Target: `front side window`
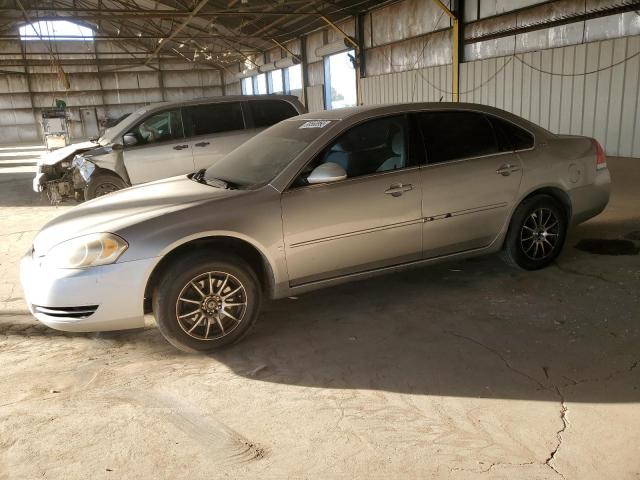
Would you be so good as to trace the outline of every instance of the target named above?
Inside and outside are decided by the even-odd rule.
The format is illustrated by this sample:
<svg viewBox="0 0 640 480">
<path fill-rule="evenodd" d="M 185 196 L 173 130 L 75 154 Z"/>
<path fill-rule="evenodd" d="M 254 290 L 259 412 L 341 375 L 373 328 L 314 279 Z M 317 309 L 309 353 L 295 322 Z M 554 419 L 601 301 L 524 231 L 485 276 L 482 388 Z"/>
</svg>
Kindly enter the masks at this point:
<svg viewBox="0 0 640 480">
<path fill-rule="evenodd" d="M 425 147 L 428 165 L 436 163 L 498 153 L 499 149 L 494 131 L 488 119 L 482 114 L 477 112 L 455 111 L 437 111 L 417 114 L 417 121 Z"/>
<path fill-rule="evenodd" d="M 325 57 L 324 62 L 325 92 L 325 105 L 328 110 L 355 106 L 357 104 L 356 83 L 356 74 L 353 59 L 355 54 L 352 50 L 345 52 L 336 54 Z"/>
<path fill-rule="evenodd" d="M 268 127 L 288 118 L 298 115 L 298 113 L 290 103 L 284 101 L 274 100 L 252 100 L 248 102 L 253 120 L 254 128 L 261 128 Z"/>
<path fill-rule="evenodd" d="M 216 103 L 192 106 L 185 109 L 185 128 L 188 136 L 195 136 L 204 135 L 244 129 L 244 123 L 241 104 L 237 102 L 225 102 L 221 103 Z"/>
<path fill-rule="evenodd" d="M 179 108 L 156 114 L 149 117 L 124 135 L 135 137 L 135 142 L 128 145 L 142 145 L 183 138 L 183 126 Z"/>
<path fill-rule="evenodd" d="M 353 128 L 342 135 L 322 152 L 316 159 L 309 164 L 294 183 L 296 187 L 307 185 L 306 178 L 319 165 L 331 162 L 340 165 L 347 174 L 347 178 L 351 178 L 402 169 L 411 166 L 408 158 L 406 141 L 407 135 L 406 120 L 404 116 L 392 116 L 368 121 Z"/>
</svg>

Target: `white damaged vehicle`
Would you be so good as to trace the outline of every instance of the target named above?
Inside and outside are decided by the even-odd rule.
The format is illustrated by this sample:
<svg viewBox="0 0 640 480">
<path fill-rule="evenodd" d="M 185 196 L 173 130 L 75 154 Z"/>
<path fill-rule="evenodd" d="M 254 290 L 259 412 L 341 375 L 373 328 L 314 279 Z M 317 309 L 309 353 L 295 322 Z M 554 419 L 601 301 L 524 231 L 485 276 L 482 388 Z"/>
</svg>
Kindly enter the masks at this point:
<svg viewBox="0 0 640 480">
<path fill-rule="evenodd" d="M 304 113 L 304 108 L 295 96 L 271 95 L 267 96 L 229 96 L 180 102 L 163 102 L 140 108 L 106 131 L 96 140 L 70 145 L 43 155 L 38 162 L 38 170 L 33 181 L 33 191 L 44 193 L 52 203 L 58 203 L 66 199 L 89 200 L 133 185 L 189 173 L 208 167 L 262 130 L 285 119 Z"/>
</svg>

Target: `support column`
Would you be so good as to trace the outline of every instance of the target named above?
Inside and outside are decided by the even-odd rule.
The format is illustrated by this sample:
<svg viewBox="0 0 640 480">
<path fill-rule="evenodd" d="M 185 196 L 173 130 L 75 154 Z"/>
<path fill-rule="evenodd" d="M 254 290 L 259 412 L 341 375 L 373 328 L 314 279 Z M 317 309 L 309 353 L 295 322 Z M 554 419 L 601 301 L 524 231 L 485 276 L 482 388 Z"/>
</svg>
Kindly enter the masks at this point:
<svg viewBox="0 0 640 480">
<path fill-rule="evenodd" d="M 24 70 L 26 78 L 32 113 L 34 120 L 34 124 L 36 128 L 36 136 L 39 131 L 39 127 L 40 123 L 37 117 L 35 108 L 33 92 L 31 84 L 31 76 L 25 52 L 24 41 L 19 41 L 20 46 L 21 54 L 24 66 Z M 43 143 L 45 138 L 42 138 Z"/>
<path fill-rule="evenodd" d="M 221 90 L 222 96 L 226 96 L 226 87 L 225 83 L 224 70 L 222 69 L 218 69 L 219 75 L 220 75 L 221 85 Z"/>
<path fill-rule="evenodd" d="M 459 102 L 459 76 L 460 50 L 462 45 L 461 38 L 462 10 L 463 1 L 451 0 L 453 11 L 443 4 L 441 0 L 432 0 L 435 4 L 445 12 L 450 18 L 452 22 L 452 37 L 451 41 L 452 45 L 452 102 Z"/>
<path fill-rule="evenodd" d="M 308 78 L 308 74 L 307 67 L 308 63 L 307 59 L 306 36 L 301 36 L 300 39 L 301 45 L 300 43 L 301 61 L 302 77 L 303 103 L 307 112 L 309 107 L 306 89 L 309 83 Z"/>
<path fill-rule="evenodd" d="M 364 13 L 359 13 L 356 17 L 356 39 L 359 46 L 357 54 L 359 61 L 359 66 L 360 78 L 366 78 L 366 57 L 365 55 L 364 24 L 366 16 Z"/>
<path fill-rule="evenodd" d="M 164 85 L 162 70 L 161 65 L 161 59 L 159 55 L 158 58 L 158 69 L 159 89 L 160 87 L 162 101 L 166 101 L 166 95 Z"/>
</svg>

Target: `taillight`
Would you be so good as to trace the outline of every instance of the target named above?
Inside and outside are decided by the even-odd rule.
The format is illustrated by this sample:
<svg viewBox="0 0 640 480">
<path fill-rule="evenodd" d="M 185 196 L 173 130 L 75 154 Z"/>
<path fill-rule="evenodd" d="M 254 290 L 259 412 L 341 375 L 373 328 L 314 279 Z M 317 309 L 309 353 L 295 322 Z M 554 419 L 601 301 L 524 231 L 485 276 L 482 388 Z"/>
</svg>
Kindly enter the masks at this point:
<svg viewBox="0 0 640 480">
<path fill-rule="evenodd" d="M 600 143 L 596 140 L 592 138 L 592 141 L 596 150 L 596 170 L 599 170 L 607 168 L 607 165 L 605 153 Z"/>
</svg>

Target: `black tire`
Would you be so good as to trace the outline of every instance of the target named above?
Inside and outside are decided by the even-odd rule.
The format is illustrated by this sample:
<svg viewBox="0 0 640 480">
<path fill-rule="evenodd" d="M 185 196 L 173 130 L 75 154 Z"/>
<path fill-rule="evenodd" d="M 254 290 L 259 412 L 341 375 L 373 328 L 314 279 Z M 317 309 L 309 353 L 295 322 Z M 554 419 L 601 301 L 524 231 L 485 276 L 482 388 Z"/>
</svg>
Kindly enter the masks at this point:
<svg viewBox="0 0 640 480">
<path fill-rule="evenodd" d="M 118 175 L 105 171 L 100 171 L 95 173 L 90 179 L 84 190 L 84 200 L 89 200 L 129 187 Z"/>
<path fill-rule="evenodd" d="M 567 227 L 567 216 L 559 202 L 549 195 L 539 194 L 526 199 L 519 205 L 513 214 L 503 248 L 502 257 L 508 264 L 528 270 L 537 270 L 545 267 L 554 261 L 561 251 L 566 237 Z"/>
<path fill-rule="evenodd" d="M 244 260 L 234 254 L 208 254 L 198 253 L 189 256 L 181 257 L 164 270 L 161 279 L 156 286 L 152 295 L 153 310 L 159 330 L 168 342 L 180 350 L 191 353 L 210 352 L 237 342 L 250 332 L 258 316 L 262 299 L 262 291 L 257 275 Z M 228 305 L 234 304 L 234 307 L 224 307 L 226 300 L 220 299 L 234 290 L 239 283 L 243 289 L 230 296 Z M 199 312 L 180 320 L 179 316 L 188 314 L 187 308 L 199 309 Z M 199 325 L 194 326 L 201 316 L 205 316 Z M 211 272 L 214 283 L 207 278 Z M 222 283 L 225 274 L 227 278 L 226 285 Z M 192 286 L 194 281 L 200 292 Z M 178 301 L 179 296 L 187 301 Z M 201 305 L 196 305 L 193 301 L 199 301 Z M 211 306 L 216 303 L 218 310 Z M 233 318 L 240 319 L 237 323 Z"/>
</svg>

